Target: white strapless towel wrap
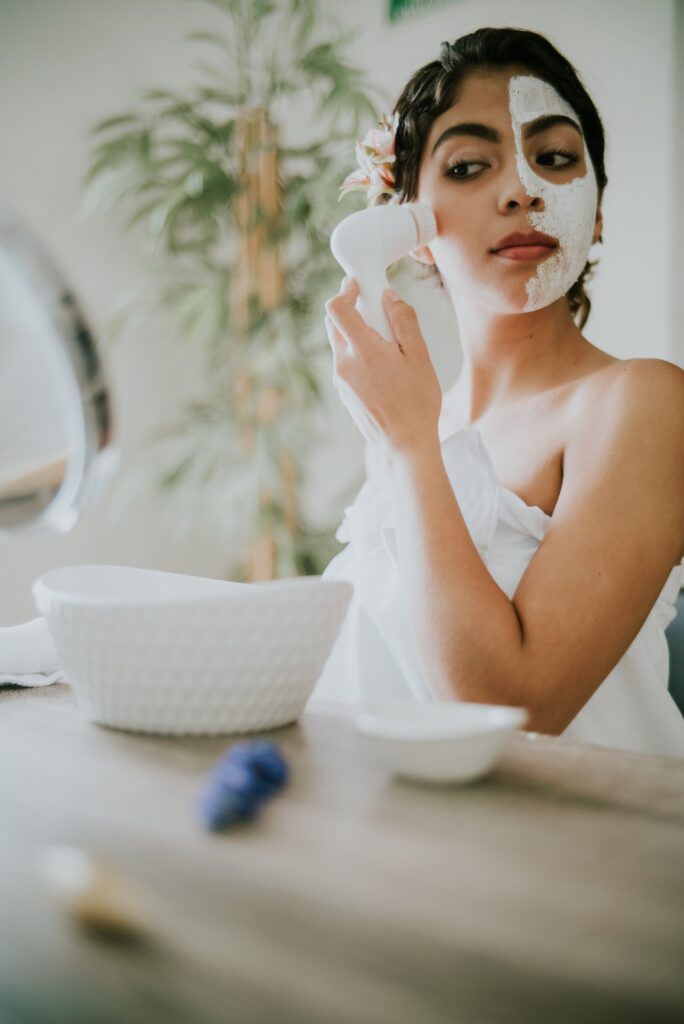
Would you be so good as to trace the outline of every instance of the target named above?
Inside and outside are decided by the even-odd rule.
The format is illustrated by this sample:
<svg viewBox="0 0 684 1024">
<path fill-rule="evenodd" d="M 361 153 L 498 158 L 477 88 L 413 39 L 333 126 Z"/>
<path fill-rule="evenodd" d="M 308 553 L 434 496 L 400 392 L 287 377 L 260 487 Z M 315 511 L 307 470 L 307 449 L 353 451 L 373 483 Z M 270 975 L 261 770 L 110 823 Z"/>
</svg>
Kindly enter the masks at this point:
<svg viewBox="0 0 684 1024">
<path fill-rule="evenodd" d="M 378 476 L 367 481 L 348 510 L 336 536 L 349 544 L 326 568 L 324 578 L 349 580 L 356 587 L 348 614 L 312 698 L 360 704 L 375 699 L 402 697 L 423 701 L 432 700 L 418 661 L 399 575 L 393 513 L 387 484 Z M 562 734 L 577 742 L 684 758 L 684 720 L 668 691 L 669 654 L 664 629 L 675 616 L 674 602 L 681 584 L 681 565 L 673 568 L 651 612 L 628 650 Z M 541 508 L 528 506 L 518 495 L 499 484 L 491 459 L 476 427 L 457 430 L 441 442 L 443 462 L 468 529 L 491 576 L 510 599 L 544 536 L 551 519 Z"/>
</svg>

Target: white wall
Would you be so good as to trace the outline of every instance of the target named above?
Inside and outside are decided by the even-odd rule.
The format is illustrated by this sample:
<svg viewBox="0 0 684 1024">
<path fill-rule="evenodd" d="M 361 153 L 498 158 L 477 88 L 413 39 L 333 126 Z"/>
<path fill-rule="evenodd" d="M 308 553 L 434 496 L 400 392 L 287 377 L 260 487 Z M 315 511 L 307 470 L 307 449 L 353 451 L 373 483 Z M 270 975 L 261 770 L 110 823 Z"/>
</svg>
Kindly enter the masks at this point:
<svg viewBox="0 0 684 1024">
<path fill-rule="evenodd" d="M 485 24 L 509 24 L 544 31 L 576 65 L 602 113 L 608 135 L 608 172 L 602 264 L 593 287 L 594 310 L 586 332 L 595 343 L 620 356 L 653 355 L 682 361 L 684 350 L 674 344 L 673 308 L 681 300 L 673 274 L 673 125 L 678 114 L 675 105 L 675 0 L 576 0 L 572 3 L 550 3 L 546 0 L 467 0 L 439 6 L 434 11 L 391 26 L 385 21 L 386 0 L 322 0 L 321 6 L 363 31 L 352 56 L 356 63 L 368 66 L 393 100 L 411 71 L 437 54 L 440 41 Z M 97 332 L 106 323 L 117 295 L 135 285 L 142 270 L 140 240 L 122 230 L 123 216 L 80 222 L 77 218 L 89 127 L 97 120 L 127 107 L 141 87 L 164 84 L 180 87 L 191 76 L 183 33 L 220 24 L 220 16 L 206 4 L 171 0 L 3 0 L 0 4 L 0 123 L 2 130 L 0 193 L 46 241 L 76 289 Z M 159 500 L 152 493 L 124 516 L 107 514 L 107 501 L 89 509 L 69 536 L 31 541 L 0 537 L 0 625 L 31 617 L 30 584 L 35 577 L 57 565 L 101 561 L 220 576 L 228 565 L 226 547 L 204 527 L 182 541 L 176 536 Z M 199 354 L 178 344 L 156 327 L 130 328 L 109 355 L 124 473 L 149 430 L 173 418 L 188 398 L 201 393 L 204 378 Z M 320 416 L 322 444 L 305 500 L 318 522 L 334 521 L 359 480 L 361 449 L 344 412 L 333 405 Z M 445 383 L 458 365 L 457 340 L 452 328 L 435 333 L 434 326 L 429 340 Z"/>
</svg>

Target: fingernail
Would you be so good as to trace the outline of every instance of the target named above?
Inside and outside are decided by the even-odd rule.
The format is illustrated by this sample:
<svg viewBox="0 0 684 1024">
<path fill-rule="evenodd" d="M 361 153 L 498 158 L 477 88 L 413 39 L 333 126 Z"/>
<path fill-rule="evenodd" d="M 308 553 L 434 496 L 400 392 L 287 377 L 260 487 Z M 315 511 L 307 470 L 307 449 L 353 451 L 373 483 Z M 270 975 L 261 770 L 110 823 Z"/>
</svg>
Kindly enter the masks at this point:
<svg viewBox="0 0 684 1024">
<path fill-rule="evenodd" d="M 392 301 L 401 301 L 401 298 L 397 292 L 390 288 L 389 288 L 384 291 L 385 296 Z"/>
</svg>

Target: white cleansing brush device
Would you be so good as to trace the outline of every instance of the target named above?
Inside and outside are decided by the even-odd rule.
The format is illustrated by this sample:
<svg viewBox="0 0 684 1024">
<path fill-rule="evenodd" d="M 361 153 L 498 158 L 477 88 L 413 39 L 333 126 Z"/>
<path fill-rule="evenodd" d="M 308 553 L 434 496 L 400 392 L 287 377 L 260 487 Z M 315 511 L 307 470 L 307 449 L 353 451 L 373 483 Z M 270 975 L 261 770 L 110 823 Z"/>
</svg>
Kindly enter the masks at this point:
<svg viewBox="0 0 684 1024">
<path fill-rule="evenodd" d="M 436 222 L 430 207 L 422 203 L 377 205 L 348 216 L 336 226 L 331 237 L 331 251 L 346 273 L 357 281 L 360 291 L 357 308 L 363 319 L 386 339 L 393 340 L 393 334 L 383 308 L 382 293 L 388 286 L 386 271 L 390 265 L 416 248 L 430 243 L 436 235 Z"/>
</svg>

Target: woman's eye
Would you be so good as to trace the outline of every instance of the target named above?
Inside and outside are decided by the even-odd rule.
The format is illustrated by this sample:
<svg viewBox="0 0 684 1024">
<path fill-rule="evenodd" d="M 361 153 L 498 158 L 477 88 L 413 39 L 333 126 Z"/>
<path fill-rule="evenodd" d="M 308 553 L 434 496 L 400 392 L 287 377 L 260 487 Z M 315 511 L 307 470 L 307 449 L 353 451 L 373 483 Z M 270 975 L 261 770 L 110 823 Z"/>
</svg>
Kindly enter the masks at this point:
<svg viewBox="0 0 684 1024">
<path fill-rule="evenodd" d="M 538 158 L 538 162 L 553 169 L 563 169 L 577 163 L 578 157 L 574 153 L 567 151 L 558 149 L 541 154 Z M 558 156 L 564 161 L 561 163 L 551 162 Z"/>
<path fill-rule="evenodd" d="M 459 179 L 464 179 L 474 177 L 477 172 L 471 173 L 467 173 L 467 168 L 478 167 L 484 167 L 488 165 L 478 161 L 460 161 L 447 168 L 447 176 Z"/>
</svg>

